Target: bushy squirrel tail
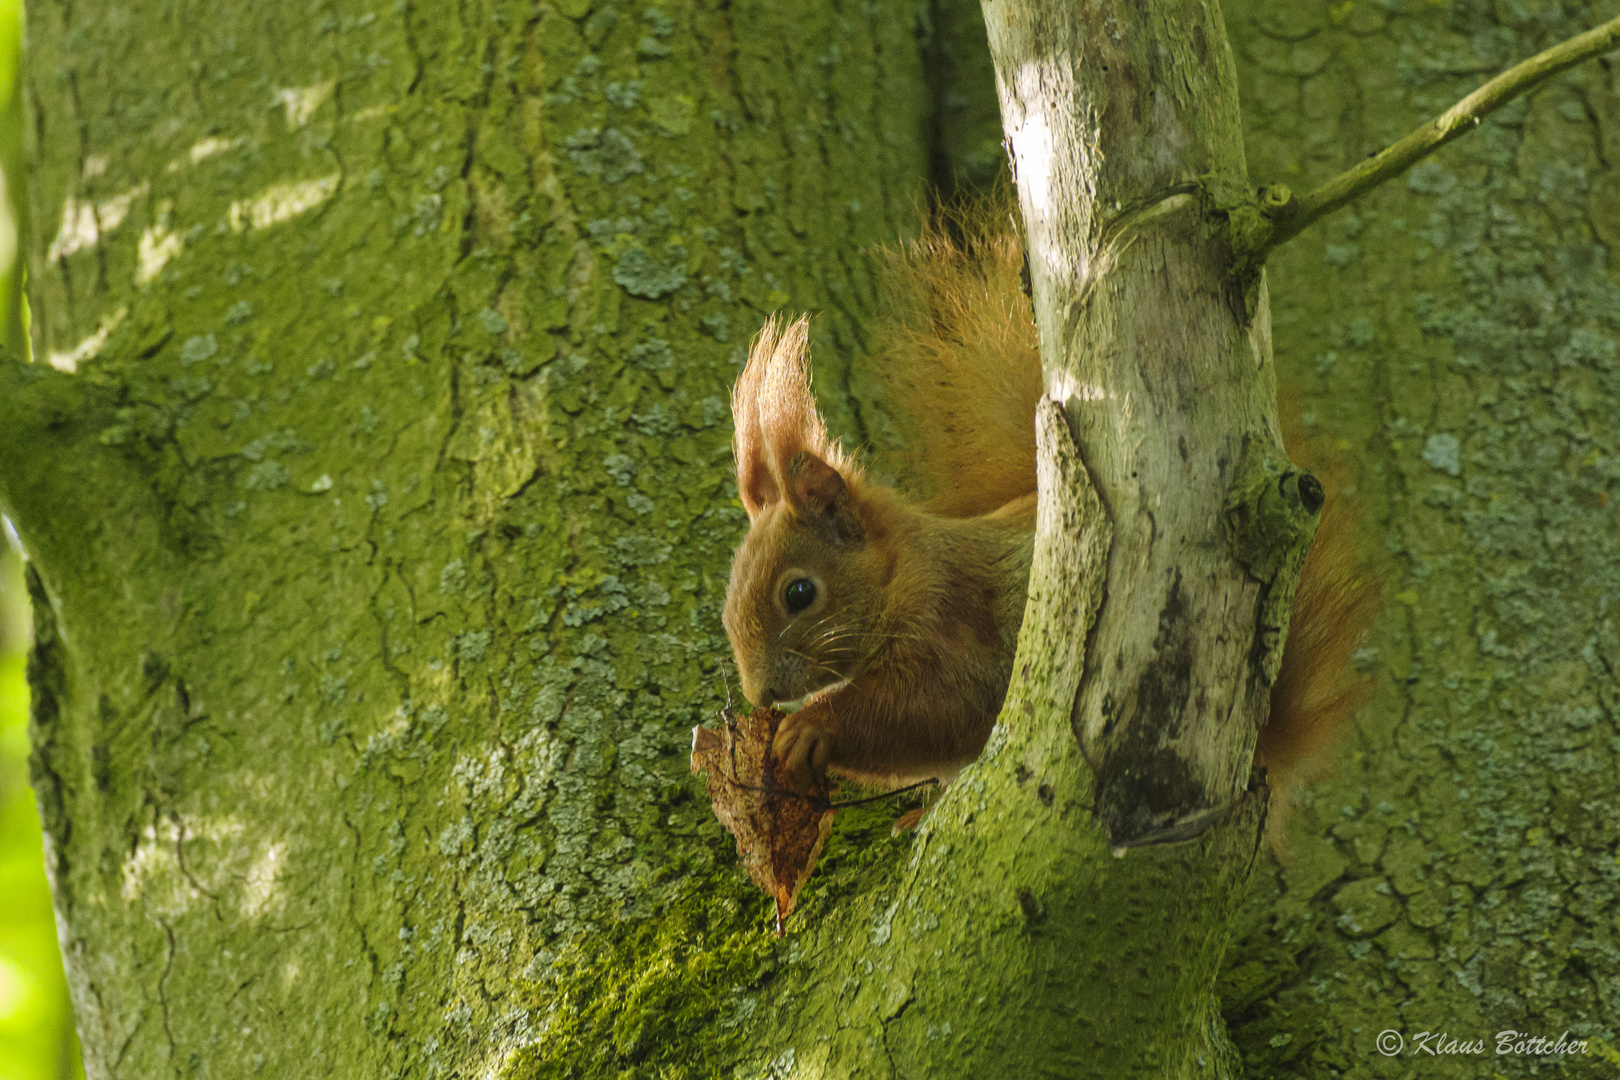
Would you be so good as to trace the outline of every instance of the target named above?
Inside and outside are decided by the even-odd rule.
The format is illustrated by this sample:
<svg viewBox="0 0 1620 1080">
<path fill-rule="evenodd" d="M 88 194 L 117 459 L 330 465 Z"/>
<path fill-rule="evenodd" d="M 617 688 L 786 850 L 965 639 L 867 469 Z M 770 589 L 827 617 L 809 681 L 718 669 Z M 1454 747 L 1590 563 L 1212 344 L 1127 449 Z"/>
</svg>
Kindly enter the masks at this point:
<svg viewBox="0 0 1620 1080">
<path fill-rule="evenodd" d="M 1018 232 L 1007 214 L 1017 212 L 1004 200 L 989 200 L 960 211 L 935 211 L 922 238 L 882 252 L 891 316 L 878 331 L 878 362 L 891 400 L 903 404 L 896 418 L 904 429 L 906 449 L 900 456 L 902 487 L 926 510 L 946 517 L 978 516 L 1036 490 L 1035 406 L 1043 387 L 1033 310 L 1023 288 L 1024 258 Z"/>
<path fill-rule="evenodd" d="M 1043 385 L 1032 306 L 1024 287 L 1025 259 L 1010 199 L 993 197 L 963 210 L 936 212 L 920 240 L 884 252 L 892 315 L 879 332 L 879 363 L 909 446 L 902 456 L 901 486 L 925 508 L 945 516 L 975 516 L 1036 490 L 1033 413 Z M 1353 671 L 1352 656 L 1380 610 L 1381 583 L 1358 549 L 1359 512 L 1345 495 L 1342 471 L 1303 437 L 1297 402 L 1286 391 L 1280 404 L 1285 447 L 1297 464 L 1314 468 L 1330 494 L 1302 571 L 1279 677 L 1272 690 L 1269 720 L 1260 730 L 1254 764 L 1266 766 L 1269 784 L 1281 795 L 1314 776 L 1327 749 L 1371 696 L 1372 685 Z"/>
<path fill-rule="evenodd" d="M 1272 689 L 1269 721 L 1260 729 L 1254 764 L 1266 767 L 1269 785 L 1281 796 L 1327 771 L 1324 751 L 1339 737 L 1374 693 L 1374 683 L 1354 671 L 1354 654 L 1381 612 L 1382 575 L 1374 568 L 1358 542 L 1362 528 L 1360 506 L 1347 492 L 1350 483 L 1344 463 L 1321 451 L 1318 444 L 1304 436 L 1297 396 L 1286 386 L 1279 392 L 1279 412 L 1285 447 L 1295 464 L 1313 470 L 1329 494 L 1301 572 L 1278 678 Z"/>
</svg>

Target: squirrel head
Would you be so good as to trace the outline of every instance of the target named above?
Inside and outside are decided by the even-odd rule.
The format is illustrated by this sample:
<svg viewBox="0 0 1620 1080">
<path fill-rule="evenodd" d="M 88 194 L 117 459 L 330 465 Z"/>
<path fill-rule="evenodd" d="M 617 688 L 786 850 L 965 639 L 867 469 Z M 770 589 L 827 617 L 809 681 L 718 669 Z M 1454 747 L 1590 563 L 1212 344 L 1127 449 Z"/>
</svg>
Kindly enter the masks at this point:
<svg viewBox="0 0 1620 1080">
<path fill-rule="evenodd" d="M 722 618 L 739 668 L 744 697 L 759 707 L 794 700 L 853 681 L 875 651 L 870 607 L 882 590 L 882 557 L 874 547 L 874 517 L 860 470 L 828 436 L 811 391 L 805 317 L 786 325 L 772 318 L 757 336 L 747 365 L 733 389 L 734 447 L 740 495 L 750 519 L 750 529 L 734 559 Z"/>
</svg>

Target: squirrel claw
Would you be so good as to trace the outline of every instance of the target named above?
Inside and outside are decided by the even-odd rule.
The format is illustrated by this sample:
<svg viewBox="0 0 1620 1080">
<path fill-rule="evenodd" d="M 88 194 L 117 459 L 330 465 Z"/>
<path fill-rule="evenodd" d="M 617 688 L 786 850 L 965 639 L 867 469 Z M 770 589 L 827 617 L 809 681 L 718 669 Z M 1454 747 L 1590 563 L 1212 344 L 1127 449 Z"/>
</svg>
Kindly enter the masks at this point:
<svg viewBox="0 0 1620 1080">
<path fill-rule="evenodd" d="M 784 719 L 773 740 L 772 753 L 787 771 L 809 786 L 824 779 L 832 747 L 832 740 L 829 734 L 809 723 L 801 722 L 795 723 L 795 717 L 791 715 Z"/>
</svg>

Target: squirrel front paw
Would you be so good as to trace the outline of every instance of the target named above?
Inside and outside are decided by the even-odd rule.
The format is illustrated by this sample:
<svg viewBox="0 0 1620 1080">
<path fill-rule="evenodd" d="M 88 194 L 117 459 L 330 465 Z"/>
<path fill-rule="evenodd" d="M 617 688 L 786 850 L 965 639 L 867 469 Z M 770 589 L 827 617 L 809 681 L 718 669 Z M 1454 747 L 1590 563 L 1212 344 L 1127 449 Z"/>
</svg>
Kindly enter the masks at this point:
<svg viewBox="0 0 1620 1080">
<path fill-rule="evenodd" d="M 784 717 L 771 744 L 773 756 L 786 770 L 808 786 L 824 777 L 833 747 L 832 735 L 807 719 L 801 719 L 803 713 L 795 713 Z"/>
</svg>

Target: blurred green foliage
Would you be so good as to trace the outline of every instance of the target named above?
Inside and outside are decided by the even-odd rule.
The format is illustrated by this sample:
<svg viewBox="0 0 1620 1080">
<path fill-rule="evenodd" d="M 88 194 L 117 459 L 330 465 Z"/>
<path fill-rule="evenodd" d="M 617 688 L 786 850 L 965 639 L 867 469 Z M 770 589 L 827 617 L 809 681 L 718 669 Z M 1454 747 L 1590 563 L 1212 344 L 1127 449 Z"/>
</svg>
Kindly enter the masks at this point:
<svg viewBox="0 0 1620 1080">
<path fill-rule="evenodd" d="M 62 1080 L 83 1076 L 42 855 L 42 837 L 36 802 L 27 779 L 27 731 L 28 693 L 25 671 L 29 619 L 21 561 L 9 536 L 0 539 L 0 1077 L 4 1080 Z M 17 351 L 24 347 L 24 316 L 16 300 L 19 290 L 18 233 L 11 205 L 21 195 L 21 130 L 18 91 L 22 9 L 20 0 L 0 0 L 0 339 Z"/>
<path fill-rule="evenodd" d="M 40 823 L 33 793 L 27 782 L 27 687 L 25 679 L 26 613 L 20 561 L 5 541 L 0 541 L 0 696 L 0 1076 L 8 1080 L 53 1080 L 82 1075 L 43 861 Z"/>
<path fill-rule="evenodd" d="M 0 341 L 18 355 L 27 354 L 27 315 L 21 293 L 23 272 L 19 255 L 22 218 L 13 211 L 24 203 L 23 130 L 20 85 L 21 44 L 23 23 L 21 0 L 0 0 Z"/>
</svg>

